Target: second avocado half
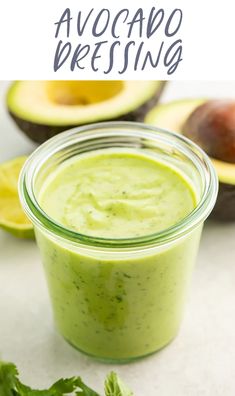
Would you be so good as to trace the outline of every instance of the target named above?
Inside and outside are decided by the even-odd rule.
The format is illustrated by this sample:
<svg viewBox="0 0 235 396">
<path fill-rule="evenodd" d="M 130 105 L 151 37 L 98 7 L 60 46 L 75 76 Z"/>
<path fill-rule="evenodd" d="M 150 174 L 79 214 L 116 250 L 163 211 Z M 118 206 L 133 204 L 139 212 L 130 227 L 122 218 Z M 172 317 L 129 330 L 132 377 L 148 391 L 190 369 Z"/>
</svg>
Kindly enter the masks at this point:
<svg viewBox="0 0 235 396">
<path fill-rule="evenodd" d="M 190 115 L 200 106 L 208 100 L 199 98 L 195 99 L 187 99 L 174 101 L 159 105 L 152 109 L 145 117 L 145 122 L 154 126 L 178 133 L 183 134 L 184 126 Z M 223 161 L 213 158 L 211 158 L 213 164 L 217 172 L 219 180 L 219 191 L 216 204 L 210 216 L 221 221 L 235 221 L 235 164 Z"/>
</svg>

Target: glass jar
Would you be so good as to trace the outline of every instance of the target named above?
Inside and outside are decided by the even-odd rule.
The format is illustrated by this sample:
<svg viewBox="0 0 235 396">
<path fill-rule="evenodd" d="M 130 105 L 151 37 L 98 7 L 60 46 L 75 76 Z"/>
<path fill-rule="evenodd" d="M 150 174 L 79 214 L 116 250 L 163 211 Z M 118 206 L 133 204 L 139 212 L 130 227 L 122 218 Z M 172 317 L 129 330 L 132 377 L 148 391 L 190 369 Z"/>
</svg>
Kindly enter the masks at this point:
<svg viewBox="0 0 235 396">
<path fill-rule="evenodd" d="M 21 201 L 26 213 L 32 221 L 45 270 L 56 326 L 65 339 L 79 350 L 97 358 L 120 362 L 131 360 L 151 354 L 168 344 L 177 334 L 181 320 L 189 283 L 198 248 L 203 223 L 213 208 L 217 194 L 217 177 L 209 159 L 201 149 L 183 136 L 138 123 L 116 122 L 93 124 L 71 130 L 58 135 L 40 146 L 27 160 L 21 174 L 19 186 Z M 39 194 L 47 178 L 63 163 L 76 156 L 86 153 L 110 148 L 131 150 L 148 155 L 177 169 L 190 183 L 197 195 L 197 205 L 193 211 L 181 221 L 169 228 L 160 232 L 142 237 L 113 239 L 84 235 L 67 228 L 53 220 L 42 209 L 38 201 Z"/>
</svg>

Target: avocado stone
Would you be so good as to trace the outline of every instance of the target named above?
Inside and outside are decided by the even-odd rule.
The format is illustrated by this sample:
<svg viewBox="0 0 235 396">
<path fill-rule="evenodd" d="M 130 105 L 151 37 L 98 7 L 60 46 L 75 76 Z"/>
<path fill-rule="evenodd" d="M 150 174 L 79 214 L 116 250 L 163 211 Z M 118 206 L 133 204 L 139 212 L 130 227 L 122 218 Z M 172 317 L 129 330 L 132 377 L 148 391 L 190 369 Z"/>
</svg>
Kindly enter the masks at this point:
<svg viewBox="0 0 235 396">
<path fill-rule="evenodd" d="M 37 143 L 41 143 L 61 132 L 71 128 L 97 122 L 118 120 L 133 121 L 143 121 L 146 113 L 155 106 L 164 87 L 164 82 L 158 81 L 92 81 L 22 81 L 14 82 L 10 87 L 8 91 L 6 100 L 9 113 L 20 129 L 30 138 Z"/>
<path fill-rule="evenodd" d="M 165 104 L 161 104 L 152 109 L 145 117 L 145 122 L 152 125 L 178 133 L 182 133 L 184 125 L 190 115 L 197 107 L 206 102 L 206 99 L 198 98 L 200 99 L 188 99 L 169 102 Z M 226 162 L 211 158 L 213 164 L 217 172 L 219 180 L 219 191 L 217 200 L 214 208 L 210 216 L 221 221 L 235 221 L 235 164 Z"/>
</svg>

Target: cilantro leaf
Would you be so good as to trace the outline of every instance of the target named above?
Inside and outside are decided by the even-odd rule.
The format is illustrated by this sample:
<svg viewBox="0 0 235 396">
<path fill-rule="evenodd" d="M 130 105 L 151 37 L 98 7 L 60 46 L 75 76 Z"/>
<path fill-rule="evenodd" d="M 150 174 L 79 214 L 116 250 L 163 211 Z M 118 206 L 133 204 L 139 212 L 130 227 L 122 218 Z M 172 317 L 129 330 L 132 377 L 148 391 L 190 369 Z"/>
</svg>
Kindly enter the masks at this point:
<svg viewBox="0 0 235 396">
<path fill-rule="evenodd" d="M 15 389 L 16 381 L 16 380 L 18 373 L 17 369 L 15 365 L 10 363 L 4 363 L 0 362 L 0 395 L 3 396 L 12 396 L 14 395 L 13 390 Z"/>
<path fill-rule="evenodd" d="M 80 377 L 74 377 L 66 379 L 61 379 L 54 383 L 49 389 L 45 390 L 34 390 L 20 382 L 18 375 L 18 371 L 15 365 L 11 363 L 5 363 L 0 361 L 0 396 L 64 396 L 68 395 L 89 396 L 101 396 L 97 393 L 84 384 Z"/>
<path fill-rule="evenodd" d="M 62 395 L 76 391 L 75 395 L 82 396 L 100 396 L 100 395 L 84 384 L 80 377 L 72 377 L 74 378 L 66 379 L 62 379 L 56 382 L 50 389 L 53 393 L 50 394 L 54 396 L 61 395 Z M 58 393 L 58 392 L 62 392 L 63 393 Z"/>
<path fill-rule="evenodd" d="M 79 376 L 69 378 L 65 379 L 63 378 L 54 383 L 48 390 L 35 390 L 24 384 L 20 381 L 18 371 L 15 365 L 11 363 L 0 362 L 0 396 L 71 396 L 100 396 L 97 392 L 88 387 Z M 133 396 L 133 394 L 125 384 L 119 378 L 116 373 L 112 372 L 107 376 L 105 383 L 105 396 Z"/>
<path fill-rule="evenodd" d="M 112 372 L 107 376 L 105 383 L 105 395 L 108 396 L 133 396 L 133 394 L 131 390 L 123 383 L 116 373 Z"/>
</svg>

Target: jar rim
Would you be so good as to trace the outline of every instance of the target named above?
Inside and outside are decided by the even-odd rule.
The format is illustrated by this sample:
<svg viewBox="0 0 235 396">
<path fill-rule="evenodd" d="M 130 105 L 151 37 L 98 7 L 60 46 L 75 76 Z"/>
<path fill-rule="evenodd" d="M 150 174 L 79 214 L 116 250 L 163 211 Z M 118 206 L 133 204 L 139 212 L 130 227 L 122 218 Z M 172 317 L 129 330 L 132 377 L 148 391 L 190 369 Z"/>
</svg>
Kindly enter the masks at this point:
<svg viewBox="0 0 235 396">
<path fill-rule="evenodd" d="M 87 247 L 114 248 L 137 248 L 150 247 L 164 245 L 182 237 L 189 233 L 206 219 L 212 210 L 215 203 L 218 191 L 218 179 L 214 168 L 207 154 L 198 146 L 187 138 L 179 134 L 142 123 L 132 122 L 113 121 L 107 122 L 88 124 L 81 127 L 76 127 L 61 133 L 48 140 L 37 148 L 29 157 L 22 168 L 19 180 L 19 195 L 23 208 L 33 224 L 40 228 L 45 229 L 51 235 L 80 244 Z M 205 183 L 204 190 L 200 199 L 194 210 L 181 220 L 172 226 L 157 232 L 143 236 L 123 238 L 106 238 L 87 235 L 74 231 L 53 220 L 40 206 L 33 191 L 33 182 L 35 171 L 39 167 L 52 155 L 69 146 L 73 143 L 78 143 L 84 141 L 89 138 L 100 137 L 110 137 L 113 136 L 121 136 L 126 137 L 150 139 L 154 140 L 159 139 L 175 147 L 188 156 L 197 168 L 201 176 L 204 176 Z"/>
</svg>

